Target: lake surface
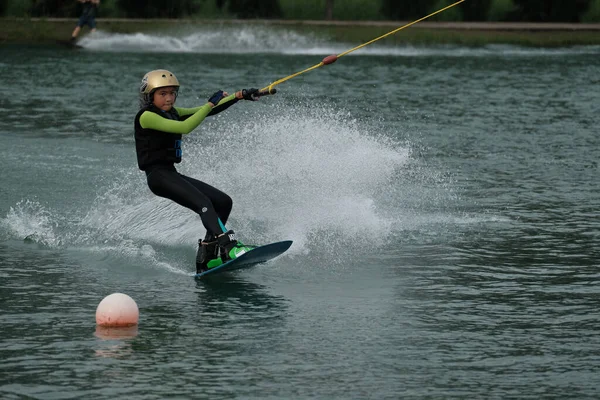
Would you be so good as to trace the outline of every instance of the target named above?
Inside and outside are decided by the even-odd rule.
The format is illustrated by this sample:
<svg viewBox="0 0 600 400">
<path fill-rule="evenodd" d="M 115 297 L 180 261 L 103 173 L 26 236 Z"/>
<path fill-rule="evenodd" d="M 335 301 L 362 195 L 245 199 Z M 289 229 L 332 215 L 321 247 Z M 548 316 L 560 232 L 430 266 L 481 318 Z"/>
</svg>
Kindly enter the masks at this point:
<svg viewBox="0 0 600 400">
<path fill-rule="evenodd" d="M 516 47 L 394 47 L 373 45 L 277 86 L 277 95 L 239 104 L 201 124 L 183 143 L 184 159 L 178 170 L 223 189 L 235 200 L 229 224 L 245 242 L 258 244 L 287 239 L 295 241 L 288 253 L 266 264 L 206 282 L 193 280 L 196 241 L 205 234 L 200 219 L 188 210 L 152 195 L 136 162 L 132 129 L 141 77 L 151 69 L 167 68 L 181 80 L 179 107 L 202 105 L 214 91 L 264 86 L 357 45 L 260 28 L 156 35 L 115 35 L 103 33 L 82 39 L 83 49 L 0 46 L 0 179 L 0 397 L 8 399 L 126 398 L 316 399 L 463 399 L 467 398 L 594 399 L 600 397 L 600 174 L 600 46 L 536 50 Z M 139 326 L 128 330 L 96 329 L 95 308 L 105 296 L 117 292 L 129 294 L 141 310 Z"/>
</svg>

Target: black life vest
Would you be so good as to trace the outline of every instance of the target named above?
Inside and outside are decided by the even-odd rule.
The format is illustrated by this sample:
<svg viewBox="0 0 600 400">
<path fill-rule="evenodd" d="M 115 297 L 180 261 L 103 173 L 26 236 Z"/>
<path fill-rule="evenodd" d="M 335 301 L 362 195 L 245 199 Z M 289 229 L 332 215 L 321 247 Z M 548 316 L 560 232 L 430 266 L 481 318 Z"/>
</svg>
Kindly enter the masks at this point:
<svg viewBox="0 0 600 400">
<path fill-rule="evenodd" d="M 164 132 L 152 129 L 144 129 L 140 124 L 140 117 L 146 111 L 155 113 L 164 118 L 175 120 L 182 120 L 188 118 L 180 118 L 175 108 L 173 108 L 168 112 L 163 111 L 152 105 L 141 109 L 136 115 L 134 124 L 135 128 L 135 139 L 138 165 L 141 170 L 145 170 L 150 166 L 159 164 L 164 165 L 172 165 L 181 162 L 182 156 L 181 142 L 182 135 Z"/>
</svg>

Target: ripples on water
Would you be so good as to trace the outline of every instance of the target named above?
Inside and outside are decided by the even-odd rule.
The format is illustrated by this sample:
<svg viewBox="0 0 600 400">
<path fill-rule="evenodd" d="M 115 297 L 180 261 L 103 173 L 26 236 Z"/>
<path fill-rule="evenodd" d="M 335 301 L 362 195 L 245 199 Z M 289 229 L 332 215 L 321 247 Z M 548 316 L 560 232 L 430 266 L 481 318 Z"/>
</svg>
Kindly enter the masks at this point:
<svg viewBox="0 0 600 400">
<path fill-rule="evenodd" d="M 531 49 L 503 46 L 479 48 L 389 48 L 381 45 L 283 84 L 278 95 L 255 104 L 241 104 L 206 124 L 185 142 L 186 160 L 180 170 L 223 187 L 236 200 L 232 222 L 241 234 L 263 242 L 288 237 L 296 242 L 288 255 L 271 264 L 211 282 L 194 282 L 190 276 L 198 230 L 197 218 L 151 196 L 135 166 L 131 123 L 139 78 L 151 68 L 174 69 L 182 83 L 181 106 L 195 105 L 215 90 L 261 85 L 314 64 L 314 57 L 347 50 L 346 45 L 310 37 L 253 30 L 213 36 L 198 32 L 183 36 L 101 35 L 84 39 L 85 51 L 0 48 L 0 71 L 13 77 L 2 85 L 10 95 L 1 97 L 0 144 L 2 180 L 0 195 L 0 397 L 9 398 L 351 398 L 596 398 L 600 388 L 596 380 L 600 358 L 597 319 L 600 247 L 597 112 L 598 47 Z M 101 298 L 113 292 L 124 292 L 136 299 L 141 311 L 140 327 L 127 331 L 95 330 L 94 311 Z M 157 60 L 156 47 L 173 50 L 166 59 Z"/>
</svg>

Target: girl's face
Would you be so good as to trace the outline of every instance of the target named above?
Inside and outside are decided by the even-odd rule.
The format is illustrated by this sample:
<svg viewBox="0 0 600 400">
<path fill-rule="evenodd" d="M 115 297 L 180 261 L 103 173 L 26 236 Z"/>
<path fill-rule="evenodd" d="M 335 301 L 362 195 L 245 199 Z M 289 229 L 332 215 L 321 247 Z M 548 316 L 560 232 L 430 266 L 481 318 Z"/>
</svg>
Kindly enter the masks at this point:
<svg viewBox="0 0 600 400">
<path fill-rule="evenodd" d="M 164 111 L 170 111 L 175 103 L 177 96 L 177 88 L 173 86 L 168 87 L 163 87 L 156 90 L 153 95 L 153 104 L 158 108 Z"/>
</svg>

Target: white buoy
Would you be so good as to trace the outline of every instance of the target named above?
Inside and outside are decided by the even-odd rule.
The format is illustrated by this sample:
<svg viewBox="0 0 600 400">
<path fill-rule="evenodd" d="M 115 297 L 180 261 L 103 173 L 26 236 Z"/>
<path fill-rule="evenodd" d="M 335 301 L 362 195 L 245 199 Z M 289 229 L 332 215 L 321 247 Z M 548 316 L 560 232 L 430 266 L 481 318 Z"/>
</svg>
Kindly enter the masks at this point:
<svg viewBox="0 0 600 400">
<path fill-rule="evenodd" d="M 139 312 L 137 304 L 130 296 L 120 293 L 114 293 L 104 298 L 99 304 L 96 311 L 96 321 L 97 325 L 107 327 L 124 327 L 136 325 L 138 324 L 139 316 Z"/>
<path fill-rule="evenodd" d="M 130 339 L 135 338 L 138 334 L 138 326 L 134 325 L 125 327 L 119 327 L 105 326 L 97 325 L 94 335 L 100 339 L 107 340 L 115 340 Z"/>
</svg>

